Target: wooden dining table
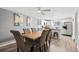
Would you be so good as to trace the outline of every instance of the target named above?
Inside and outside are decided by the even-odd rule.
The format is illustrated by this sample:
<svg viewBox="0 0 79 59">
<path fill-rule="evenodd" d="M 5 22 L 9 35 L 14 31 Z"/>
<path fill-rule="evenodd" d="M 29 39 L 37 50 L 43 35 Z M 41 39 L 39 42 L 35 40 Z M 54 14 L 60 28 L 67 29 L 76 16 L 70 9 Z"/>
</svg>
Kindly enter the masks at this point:
<svg viewBox="0 0 79 59">
<path fill-rule="evenodd" d="M 41 36 L 42 32 L 43 31 L 40 31 L 36 32 L 31 32 L 23 33 L 22 36 L 26 38 L 28 38 L 34 41 L 35 40 L 39 38 Z"/>
<path fill-rule="evenodd" d="M 42 31 L 37 31 L 39 32 L 28 32 L 24 34 L 21 35 L 26 39 L 24 40 L 29 40 L 27 41 L 31 42 L 32 46 L 32 51 L 34 51 L 35 41 L 36 40 L 41 37 Z"/>
</svg>

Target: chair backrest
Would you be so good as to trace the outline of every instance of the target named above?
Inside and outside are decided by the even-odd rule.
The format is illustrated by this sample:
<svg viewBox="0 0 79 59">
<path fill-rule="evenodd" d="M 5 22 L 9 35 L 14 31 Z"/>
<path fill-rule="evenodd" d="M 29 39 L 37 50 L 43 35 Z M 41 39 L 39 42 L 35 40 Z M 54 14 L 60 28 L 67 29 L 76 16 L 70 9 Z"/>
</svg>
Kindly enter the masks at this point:
<svg viewBox="0 0 79 59">
<path fill-rule="evenodd" d="M 37 30 L 37 28 L 31 28 L 32 32 L 36 32 Z"/>
<path fill-rule="evenodd" d="M 52 30 L 50 28 L 46 38 L 46 41 L 51 39 Z"/>
<path fill-rule="evenodd" d="M 22 50 L 24 49 L 24 41 L 22 37 L 21 36 L 20 32 L 19 31 L 11 30 L 9 31 L 13 34 L 16 41 L 17 47 L 18 48 Z"/>
<path fill-rule="evenodd" d="M 25 29 L 23 28 L 24 33 L 31 32 L 33 31 L 30 29 Z"/>
<path fill-rule="evenodd" d="M 26 33 L 25 29 L 23 28 L 24 33 Z"/>
<path fill-rule="evenodd" d="M 39 42 L 40 46 L 43 46 L 45 43 L 47 35 L 49 31 L 50 30 L 43 30 L 41 37 Z"/>
<path fill-rule="evenodd" d="M 50 29 L 50 27 L 49 26 L 45 26 L 44 29 Z"/>
</svg>

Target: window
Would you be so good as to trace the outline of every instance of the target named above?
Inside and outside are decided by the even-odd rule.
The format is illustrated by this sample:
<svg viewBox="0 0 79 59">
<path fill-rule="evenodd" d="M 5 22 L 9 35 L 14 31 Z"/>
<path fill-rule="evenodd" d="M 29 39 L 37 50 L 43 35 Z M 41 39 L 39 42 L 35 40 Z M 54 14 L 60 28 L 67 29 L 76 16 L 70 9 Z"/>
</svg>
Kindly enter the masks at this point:
<svg viewBox="0 0 79 59">
<path fill-rule="evenodd" d="M 37 25 L 41 25 L 41 19 L 37 19 Z"/>
</svg>

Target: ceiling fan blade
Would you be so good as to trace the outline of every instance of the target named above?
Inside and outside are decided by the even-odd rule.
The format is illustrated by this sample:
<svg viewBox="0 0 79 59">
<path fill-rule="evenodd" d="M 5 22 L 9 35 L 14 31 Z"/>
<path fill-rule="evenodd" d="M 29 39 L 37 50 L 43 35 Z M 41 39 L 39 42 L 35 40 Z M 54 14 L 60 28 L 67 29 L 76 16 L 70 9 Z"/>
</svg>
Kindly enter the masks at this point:
<svg viewBox="0 0 79 59">
<path fill-rule="evenodd" d="M 49 9 L 45 9 L 47 10 L 40 10 L 43 11 L 52 11 Z"/>
</svg>

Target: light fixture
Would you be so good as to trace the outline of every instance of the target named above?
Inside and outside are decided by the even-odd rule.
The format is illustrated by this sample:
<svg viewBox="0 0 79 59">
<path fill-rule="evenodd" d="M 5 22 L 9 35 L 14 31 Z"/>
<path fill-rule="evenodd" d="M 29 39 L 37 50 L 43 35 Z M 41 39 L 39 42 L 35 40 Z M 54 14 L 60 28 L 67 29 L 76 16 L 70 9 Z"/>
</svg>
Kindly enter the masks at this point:
<svg viewBox="0 0 79 59">
<path fill-rule="evenodd" d="M 41 11 L 39 10 L 36 12 L 41 13 Z"/>
</svg>

